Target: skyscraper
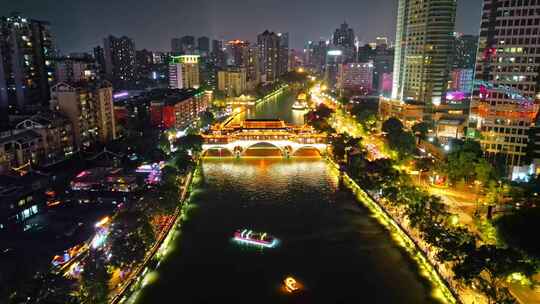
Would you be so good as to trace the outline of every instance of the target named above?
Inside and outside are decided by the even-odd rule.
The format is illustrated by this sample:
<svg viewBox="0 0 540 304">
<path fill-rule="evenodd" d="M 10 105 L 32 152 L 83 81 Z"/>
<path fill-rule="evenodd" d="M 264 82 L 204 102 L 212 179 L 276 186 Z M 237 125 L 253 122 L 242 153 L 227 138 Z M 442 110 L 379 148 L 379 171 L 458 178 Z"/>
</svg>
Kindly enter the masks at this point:
<svg viewBox="0 0 540 304">
<path fill-rule="evenodd" d="M 180 38 L 172 38 L 171 41 L 171 54 L 175 56 L 183 54 L 182 53 L 182 42 Z"/>
<path fill-rule="evenodd" d="M 264 81 L 276 81 L 279 75 L 278 73 L 279 69 L 280 37 L 273 32 L 267 30 L 257 36 L 257 41 L 259 52 L 261 75 Z"/>
<path fill-rule="evenodd" d="M 126 87 L 131 82 L 136 79 L 136 59 L 135 44 L 133 40 L 125 36 L 117 38 L 112 35 L 104 39 L 104 52 L 105 64 L 106 78 L 112 82 L 115 88 Z"/>
<path fill-rule="evenodd" d="M 200 84 L 199 61 L 200 56 L 196 55 L 183 55 L 179 56 L 173 56 L 169 65 L 169 84 L 170 88 L 176 89 L 193 88 L 199 88 Z"/>
<path fill-rule="evenodd" d="M 248 89 L 253 89 L 256 85 L 260 83 L 261 79 L 260 68 L 260 63 L 259 54 L 257 46 L 251 46 L 248 51 L 248 56 L 247 77 Z"/>
<path fill-rule="evenodd" d="M 201 55 L 208 54 L 209 54 L 210 50 L 210 41 L 208 37 L 202 36 L 204 37 L 199 37 L 197 40 L 197 48 L 201 54 Z"/>
<path fill-rule="evenodd" d="M 309 41 L 305 51 L 306 52 L 306 56 L 305 60 L 308 66 L 315 72 L 319 74 L 323 74 L 325 65 L 327 48 L 327 45 L 325 41 L 322 40 L 317 43 Z"/>
<path fill-rule="evenodd" d="M 456 0 L 399 0 L 398 8 L 393 85 L 392 97 L 401 100 L 413 100 L 423 103 L 425 107 L 424 119 L 430 120 L 434 105 L 439 105 L 443 100 L 446 89 L 451 62 L 450 61 L 453 49 L 453 35 L 455 23 L 456 5 Z"/>
<path fill-rule="evenodd" d="M 469 35 L 457 34 L 455 38 L 453 60 L 453 68 L 462 69 L 473 69 L 475 65 L 478 46 L 478 36 L 473 35 Z"/>
<path fill-rule="evenodd" d="M 226 48 L 228 55 L 228 64 L 239 67 L 247 67 L 248 64 L 249 42 L 240 40 L 232 40 L 227 42 Z"/>
<path fill-rule="evenodd" d="M 335 30 L 332 41 L 334 46 L 339 47 L 343 52 L 345 62 L 355 62 L 355 52 L 356 54 L 355 45 L 355 41 L 354 30 L 348 26 L 348 25 L 345 21 L 339 28 Z"/>
<path fill-rule="evenodd" d="M 116 125 L 114 116 L 113 95 L 113 89 L 110 83 L 106 81 L 76 85 L 72 85 L 61 82 L 51 88 L 51 105 L 53 109 L 62 113 L 72 122 L 75 142 L 79 149 L 85 149 L 90 147 L 99 142 L 106 143 L 116 138 Z"/>
<path fill-rule="evenodd" d="M 99 74 L 102 77 L 104 77 L 106 73 L 105 69 L 106 64 L 105 63 L 105 55 L 103 47 L 99 46 L 98 46 L 93 49 L 95 62 L 96 62 Z"/>
<path fill-rule="evenodd" d="M 537 114 L 540 89 L 539 76 L 540 58 L 538 54 L 540 39 L 538 35 L 540 31 L 540 20 L 538 16 L 538 1 L 502 1 L 484 0 L 475 77 L 476 78 L 471 105 L 471 114 L 469 120 L 469 136 L 479 139 L 485 154 L 488 159 L 503 161 L 509 166 L 519 166 L 525 164 L 525 159 L 528 142 L 528 132 Z"/>
<path fill-rule="evenodd" d="M 339 28 L 335 30 L 333 38 L 333 45 L 337 46 L 341 46 L 353 48 L 355 45 L 355 40 L 354 31 L 351 27 L 350 29 L 348 25 L 345 21 Z"/>
<path fill-rule="evenodd" d="M 284 75 L 284 74 L 288 72 L 289 62 L 289 33 L 278 33 L 279 41 L 278 65 L 278 76 Z"/>
<path fill-rule="evenodd" d="M 8 17 L 0 17 L 0 121 L 8 121 L 1 114 L 8 115 L 8 108 L 16 109 L 22 111 L 34 106 L 47 105 L 50 97 L 50 86 L 54 80 L 54 66 L 52 61 L 53 53 L 53 43 L 51 33 L 47 22 L 28 19 L 15 13 Z"/>
</svg>

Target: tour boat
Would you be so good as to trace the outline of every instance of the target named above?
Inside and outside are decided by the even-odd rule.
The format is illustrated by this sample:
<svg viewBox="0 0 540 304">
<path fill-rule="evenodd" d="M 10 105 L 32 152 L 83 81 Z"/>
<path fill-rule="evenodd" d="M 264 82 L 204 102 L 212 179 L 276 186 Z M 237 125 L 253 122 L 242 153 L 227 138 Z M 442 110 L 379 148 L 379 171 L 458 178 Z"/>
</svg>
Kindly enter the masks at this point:
<svg viewBox="0 0 540 304">
<path fill-rule="evenodd" d="M 237 230 L 234 235 L 234 240 L 241 243 L 257 246 L 260 246 L 268 248 L 272 248 L 276 246 L 278 242 L 278 240 L 272 236 L 266 233 L 261 233 L 252 231 L 252 230 L 245 229 L 243 230 Z"/>
<path fill-rule="evenodd" d="M 301 285 L 297 282 L 297 280 L 290 276 L 284 280 L 284 285 L 286 290 L 291 293 L 295 292 L 301 289 Z"/>
<path fill-rule="evenodd" d="M 292 109 L 295 110 L 307 110 L 308 108 L 308 106 L 306 102 L 297 100 L 292 106 Z"/>
</svg>

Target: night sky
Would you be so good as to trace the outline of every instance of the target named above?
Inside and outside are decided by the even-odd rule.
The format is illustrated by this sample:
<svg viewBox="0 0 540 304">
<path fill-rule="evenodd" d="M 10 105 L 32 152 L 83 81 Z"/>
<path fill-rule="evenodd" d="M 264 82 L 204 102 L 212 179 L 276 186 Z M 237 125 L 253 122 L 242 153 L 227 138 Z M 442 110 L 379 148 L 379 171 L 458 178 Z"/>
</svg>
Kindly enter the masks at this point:
<svg viewBox="0 0 540 304">
<path fill-rule="evenodd" d="M 336 27 L 345 20 L 354 28 L 357 37 L 366 43 L 378 36 L 387 36 L 394 40 L 395 19 L 397 0 L 204 0 L 139 0 L 135 1 L 123 0 L 2 0 L 0 4 L 0 15 L 7 15 L 13 11 L 17 11 L 31 18 L 51 21 L 58 48 L 65 53 L 89 50 L 102 42 L 102 38 L 109 34 L 126 35 L 135 39 L 137 49 L 170 50 L 170 38 L 191 34 L 197 36 L 205 35 L 212 38 L 227 39 L 237 38 L 254 41 L 257 33 L 266 29 L 289 32 L 292 48 L 302 48 L 306 40 L 317 40 L 322 37 L 328 38 Z M 463 33 L 477 34 L 482 0 L 458 0 L 458 14 L 456 30 Z"/>
</svg>

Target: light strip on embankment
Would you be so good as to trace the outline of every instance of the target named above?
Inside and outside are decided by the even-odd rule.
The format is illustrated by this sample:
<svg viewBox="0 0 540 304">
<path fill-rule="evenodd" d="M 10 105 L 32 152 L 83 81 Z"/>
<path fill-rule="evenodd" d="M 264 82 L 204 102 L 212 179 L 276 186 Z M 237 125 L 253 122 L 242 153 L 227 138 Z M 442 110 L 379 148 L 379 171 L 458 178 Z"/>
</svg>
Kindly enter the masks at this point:
<svg viewBox="0 0 540 304">
<path fill-rule="evenodd" d="M 433 296 L 438 299 L 446 303 L 455 304 L 460 303 L 456 298 L 448 286 L 425 256 L 412 239 L 398 223 L 386 212 L 384 208 L 380 205 L 359 186 L 347 173 L 343 172 L 343 178 L 345 183 L 356 196 L 358 200 L 366 206 L 373 214 L 378 221 L 391 232 L 393 239 L 408 252 L 412 259 L 414 259 L 420 268 L 420 273 L 431 282 L 433 289 Z M 329 163 L 333 169 L 339 171 L 338 165 L 328 158 Z"/>
</svg>

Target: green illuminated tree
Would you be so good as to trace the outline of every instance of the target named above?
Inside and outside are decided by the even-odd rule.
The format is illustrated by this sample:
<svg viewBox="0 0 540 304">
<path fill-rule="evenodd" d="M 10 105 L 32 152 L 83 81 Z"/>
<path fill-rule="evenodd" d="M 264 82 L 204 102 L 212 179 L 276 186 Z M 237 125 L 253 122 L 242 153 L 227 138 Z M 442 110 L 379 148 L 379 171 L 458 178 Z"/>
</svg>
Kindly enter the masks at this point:
<svg viewBox="0 0 540 304">
<path fill-rule="evenodd" d="M 109 283 L 111 276 L 107 269 L 106 265 L 105 258 L 101 252 L 92 250 L 85 261 L 84 270 L 81 275 L 80 290 L 79 288 L 78 296 L 81 303 L 88 304 L 103 304 L 108 303 Z"/>
<path fill-rule="evenodd" d="M 114 221 L 110 229 L 109 239 L 111 256 L 110 263 L 115 266 L 121 268 L 129 267 L 135 263 L 142 261 L 146 254 L 147 249 L 152 245 L 155 240 L 155 235 L 147 217 L 143 212 L 137 211 L 125 211 L 118 214 Z"/>
<path fill-rule="evenodd" d="M 494 168 L 488 161 L 483 158 L 480 158 L 475 165 L 474 169 L 476 177 L 477 180 L 481 182 L 485 185 L 488 185 L 489 182 L 495 178 L 495 172 Z"/>
<path fill-rule="evenodd" d="M 179 151 L 190 151 L 194 155 L 198 155 L 202 150 L 202 146 L 204 142 L 204 140 L 201 135 L 195 134 L 189 134 L 183 137 L 182 137 L 175 142 L 175 144 L 177 147 Z"/>
<path fill-rule="evenodd" d="M 504 282 L 509 275 L 517 272 L 526 275 L 531 275 L 535 269 L 533 264 L 524 258 L 522 254 L 514 249 L 510 248 L 499 248 L 493 245 L 483 245 L 465 257 L 461 263 L 454 264 L 454 272 L 457 278 L 462 280 L 468 284 L 474 283 L 489 299 L 491 303 L 514 303 L 512 298 L 508 291 L 504 286 Z"/>
<path fill-rule="evenodd" d="M 189 155 L 187 151 L 182 150 L 178 150 L 175 154 L 174 163 L 174 165 L 178 171 L 178 173 L 182 175 L 187 174 L 187 173 L 194 165 L 195 164 L 192 157 Z"/>
<path fill-rule="evenodd" d="M 160 136 L 159 141 L 159 148 L 166 154 L 170 154 L 171 152 L 170 146 L 170 142 L 166 133 L 162 133 Z"/>
<path fill-rule="evenodd" d="M 403 131 L 404 127 L 401 121 L 394 117 L 392 117 L 385 121 L 384 120 L 382 127 L 382 131 L 388 134 L 389 135 L 391 134 L 398 135 Z"/>
<path fill-rule="evenodd" d="M 210 125 L 214 123 L 215 119 L 213 113 L 208 110 L 207 110 L 200 115 L 200 127 L 204 128 L 205 127 Z"/>
<path fill-rule="evenodd" d="M 425 138 L 428 134 L 431 127 L 432 127 L 430 123 L 425 122 L 421 122 L 412 126 L 412 130 L 414 133 L 422 138 Z"/>
</svg>

